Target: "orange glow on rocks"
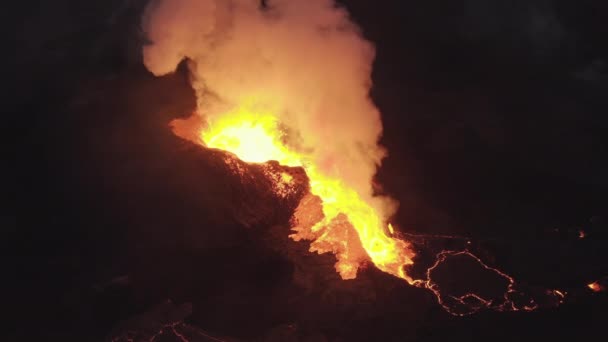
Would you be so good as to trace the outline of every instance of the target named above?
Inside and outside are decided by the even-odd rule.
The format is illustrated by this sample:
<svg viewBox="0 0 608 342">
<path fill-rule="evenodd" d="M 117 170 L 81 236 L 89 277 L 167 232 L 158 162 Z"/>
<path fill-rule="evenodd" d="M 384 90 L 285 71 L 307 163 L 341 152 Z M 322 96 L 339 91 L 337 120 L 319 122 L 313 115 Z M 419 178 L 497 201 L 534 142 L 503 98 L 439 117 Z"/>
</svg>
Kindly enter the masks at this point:
<svg viewBox="0 0 608 342">
<path fill-rule="evenodd" d="M 333 0 L 296 0 L 266 1 L 263 7 L 258 1 L 212 0 L 158 0 L 150 3 L 142 18 L 143 29 L 151 43 L 143 46 L 143 63 L 156 77 L 172 73 L 182 61 L 186 60 L 197 104 L 196 113 L 189 118 L 172 121 L 172 128 L 176 135 L 211 148 L 229 152 L 244 162 L 263 164 L 273 160 L 284 166 L 303 168 L 309 180 L 310 192 L 302 198 L 292 217 L 292 239 L 310 241 L 310 252 L 335 254 L 337 261 L 334 267 L 343 279 L 353 279 L 364 265 L 372 263 L 380 270 L 406 281 L 411 285 L 430 290 L 448 312 L 458 315 L 469 314 L 485 308 L 510 311 L 533 310 L 538 306 L 533 300 L 516 305 L 512 297 L 518 295 L 513 278 L 498 269 L 485 264 L 468 250 L 439 252 L 425 279 L 415 279 L 408 273 L 416 255 L 409 240 L 388 222 L 396 211 L 396 202 L 390 198 L 376 195 L 381 189 L 372 181 L 387 152 L 379 143 L 382 133 L 381 115 L 369 96 L 372 83 L 371 73 L 375 52 L 373 45 L 365 39 L 345 9 Z M 471 292 L 457 297 L 442 294 L 438 284 L 431 279 L 433 271 L 447 259 L 459 256 L 468 257 L 505 280 L 507 288 L 498 302 Z M 267 175 L 273 184 L 272 190 L 281 198 L 287 198 L 293 189 L 293 177 L 285 173 L 270 171 Z M 552 291 L 550 295 L 563 300 L 565 293 Z M 234 172 L 246 172 L 234 162 Z M 466 307 L 455 312 L 453 306 Z"/>
<path fill-rule="evenodd" d="M 407 274 L 405 268 L 413 263 L 412 259 L 415 255 L 406 241 L 391 237 L 386 232 L 394 233 L 392 226 L 384 222 L 380 214 L 357 191 L 350 187 L 342 180 L 326 174 L 320 166 L 316 164 L 314 156 L 305 152 L 299 152 L 287 145 L 289 138 L 281 128 L 281 124 L 276 116 L 254 110 L 251 106 L 244 105 L 222 115 L 215 121 L 211 122 L 201 132 L 202 141 L 209 147 L 231 152 L 244 162 L 261 163 L 272 160 L 278 161 L 281 165 L 304 168 L 310 180 L 311 194 L 321 199 L 323 216 L 312 222 L 305 224 L 299 222 L 291 236 L 294 240 L 312 240 L 310 252 L 326 253 L 333 252 L 337 258 L 336 269 L 343 279 L 352 279 L 356 277 L 357 271 L 366 261 L 371 260 L 380 270 L 405 279 L 409 282 L 413 281 Z"/>
</svg>

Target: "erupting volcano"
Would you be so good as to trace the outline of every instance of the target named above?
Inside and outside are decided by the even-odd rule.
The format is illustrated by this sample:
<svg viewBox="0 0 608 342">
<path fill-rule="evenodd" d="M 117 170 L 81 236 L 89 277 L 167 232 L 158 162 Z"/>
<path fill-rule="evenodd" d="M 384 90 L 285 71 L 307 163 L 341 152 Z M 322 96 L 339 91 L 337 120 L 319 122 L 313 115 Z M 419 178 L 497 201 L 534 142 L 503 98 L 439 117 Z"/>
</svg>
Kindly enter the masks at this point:
<svg viewBox="0 0 608 342">
<path fill-rule="evenodd" d="M 412 261 L 414 254 L 407 242 L 391 236 L 387 221 L 395 208 L 394 202 L 388 198 L 376 195 L 371 181 L 385 153 L 377 143 L 382 130 L 379 113 L 369 98 L 371 64 L 373 60 L 373 48 L 361 35 L 344 10 L 330 1 L 318 1 L 269 1 L 262 5 L 255 1 L 185 1 L 163 2 L 148 11 L 146 23 L 153 43 L 143 51 L 147 67 L 156 74 L 171 72 L 184 57 L 189 59 L 193 85 L 198 95 L 198 113 L 201 125 L 196 125 L 197 118 L 174 123 L 176 133 L 209 147 L 231 152 L 245 162 L 262 163 L 272 160 L 286 166 L 303 167 L 310 180 L 311 194 L 322 200 L 323 217 L 314 222 L 304 217 L 307 208 L 300 208 L 295 216 L 293 239 L 312 240 L 311 251 L 322 253 L 333 252 L 338 259 L 336 269 L 344 279 L 356 278 L 357 270 L 370 259 L 379 269 L 412 282 L 405 269 Z"/>
<path fill-rule="evenodd" d="M 417 279 L 408 273 L 416 255 L 411 244 L 389 222 L 397 207 L 396 202 L 383 194 L 372 179 L 386 154 L 378 142 L 382 132 L 381 116 L 369 97 L 374 48 L 362 35 L 345 10 L 330 0 L 291 1 L 287 0 L 251 1 L 177 0 L 153 2 L 144 14 L 144 27 L 151 41 L 144 49 L 144 61 L 147 68 L 157 76 L 173 72 L 181 61 L 187 60 L 197 100 L 197 110 L 190 118 L 175 120 L 172 124 L 175 134 L 209 148 L 227 151 L 246 163 L 263 163 L 275 161 L 284 166 L 303 168 L 309 180 L 310 193 L 302 199 L 292 218 L 292 240 L 310 240 L 310 252 L 333 253 L 337 260 L 335 268 L 343 279 L 354 279 L 362 266 L 371 263 L 382 271 L 404 280 L 408 283 L 432 291 L 446 310 L 456 315 L 470 314 L 484 308 L 503 310 L 534 310 L 537 306 L 532 299 L 520 305 L 514 303 L 511 297 L 516 292 L 513 278 L 487 265 L 468 251 L 443 251 L 436 255 L 436 262 L 426 273 L 426 279 Z M 443 294 L 431 277 L 435 268 L 449 257 L 465 255 L 505 280 L 505 293 L 498 302 L 470 292 L 460 296 Z M 273 178 L 277 195 L 288 190 L 293 177 L 286 173 Z M 562 291 L 548 291 L 548 295 L 563 300 Z M 455 305 L 466 309 L 453 310 Z"/>
<path fill-rule="evenodd" d="M 133 0 L 85 1 L 18 1 L 7 7 L 10 47 L 6 126 L 16 133 L 4 167 L 8 208 L 0 217 L 6 258 L 4 341 L 218 341 L 235 342 L 480 341 L 597 340 L 606 334 L 605 315 L 608 310 L 608 96 L 608 56 L 603 1 L 526 0 L 400 1 L 340 0 Z"/>
<path fill-rule="evenodd" d="M 201 134 L 202 140 L 207 147 L 220 149 L 233 153 L 240 159 L 247 162 L 261 163 L 273 160 L 278 161 L 281 165 L 303 167 L 310 180 L 310 193 L 322 200 L 323 216 L 316 222 L 311 222 L 307 215 L 306 204 L 302 203 L 294 218 L 297 224 L 293 229 L 297 232 L 290 236 L 296 241 L 301 239 L 313 240 L 310 251 L 319 253 L 334 252 L 338 260 L 336 268 L 344 280 L 355 278 L 359 267 L 369 258 L 379 269 L 412 282 L 403 269 L 412 263 L 413 253 L 405 241 L 391 237 L 387 224 L 377 211 L 368 203 L 363 200 L 362 196 L 340 179 L 331 177 L 315 162 L 313 153 L 297 152 L 289 148 L 285 142 L 286 134 L 276 116 L 257 111 L 249 107 L 239 107 L 223 116 L 216 122 L 209 123 Z M 346 218 L 340 220 L 341 214 Z"/>
</svg>

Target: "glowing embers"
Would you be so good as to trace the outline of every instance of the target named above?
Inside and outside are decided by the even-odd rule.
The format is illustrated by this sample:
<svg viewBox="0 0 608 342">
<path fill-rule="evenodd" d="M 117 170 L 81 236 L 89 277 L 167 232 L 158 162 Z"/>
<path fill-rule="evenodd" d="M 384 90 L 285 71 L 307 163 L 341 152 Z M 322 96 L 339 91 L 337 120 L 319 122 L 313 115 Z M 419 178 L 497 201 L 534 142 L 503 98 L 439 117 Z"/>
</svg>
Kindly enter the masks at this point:
<svg viewBox="0 0 608 342">
<path fill-rule="evenodd" d="M 566 296 L 568 293 L 566 291 L 554 290 L 547 290 L 547 295 L 552 295 L 557 301 L 557 303 L 555 304 L 559 305 L 563 304 L 565 302 Z"/>
<path fill-rule="evenodd" d="M 395 234 L 394 229 L 392 225 L 392 224 L 389 223 L 388 226 L 388 228 L 390 235 L 394 235 Z"/>
<path fill-rule="evenodd" d="M 330 177 L 316 164 L 313 155 L 298 150 L 289 145 L 288 137 L 275 116 L 246 104 L 211 120 L 201 134 L 202 141 L 209 147 L 224 150 L 234 154 L 244 162 L 261 163 L 273 160 L 285 166 L 300 166 L 304 168 L 309 180 L 311 193 L 320 199 L 321 215 L 315 216 L 316 220 L 305 225 L 300 221 L 291 236 L 294 240 L 312 240 L 310 251 L 321 253 L 333 252 L 337 257 L 336 269 L 344 279 L 356 278 L 357 271 L 367 260 L 371 260 L 380 270 L 404 279 L 411 283 L 413 280 L 407 276 L 404 267 L 411 265 L 414 254 L 405 241 L 389 236 L 386 224 L 378 213 L 362 196 L 340 179 Z M 274 181 L 279 183 L 288 184 L 290 180 L 283 177 Z M 279 184 L 274 188 L 281 196 L 284 185 Z"/>
<path fill-rule="evenodd" d="M 587 284 L 587 286 L 591 291 L 596 292 L 600 292 L 605 291 L 605 287 L 603 286 L 598 282 L 594 282 Z"/>
</svg>

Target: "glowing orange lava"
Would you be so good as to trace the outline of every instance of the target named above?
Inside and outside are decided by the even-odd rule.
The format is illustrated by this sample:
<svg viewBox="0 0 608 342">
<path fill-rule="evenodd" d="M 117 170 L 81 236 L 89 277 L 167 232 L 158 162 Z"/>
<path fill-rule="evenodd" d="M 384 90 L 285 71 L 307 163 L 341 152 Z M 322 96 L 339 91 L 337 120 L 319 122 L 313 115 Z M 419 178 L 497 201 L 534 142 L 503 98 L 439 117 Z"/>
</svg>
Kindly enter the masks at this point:
<svg viewBox="0 0 608 342">
<path fill-rule="evenodd" d="M 290 236 L 295 240 L 312 240 L 310 251 L 321 253 L 333 252 L 338 259 L 336 269 L 344 280 L 356 278 L 358 268 L 369 259 L 381 270 L 413 283 L 413 279 L 406 274 L 406 266 L 413 264 L 412 259 L 415 255 L 407 242 L 393 237 L 394 229 L 384 221 L 380 214 L 355 191 L 340 179 L 329 177 L 314 162 L 311 156 L 292 147 L 286 141 L 286 136 L 276 116 L 271 113 L 263 113 L 244 105 L 231 111 L 212 121 L 203 129 L 200 136 L 207 147 L 229 151 L 245 162 L 260 163 L 274 160 L 285 166 L 303 167 L 309 177 L 311 193 L 321 199 L 324 216 L 317 221 L 310 227 L 294 227 L 295 233 Z M 356 231 L 355 239 L 351 233 L 351 227 Z M 289 182 L 289 177 L 283 176 L 283 181 Z"/>
<path fill-rule="evenodd" d="M 593 282 L 588 284 L 587 283 L 587 287 L 593 291 L 594 292 L 599 292 L 603 291 L 603 287 L 597 282 Z"/>
<path fill-rule="evenodd" d="M 312 153 L 292 146 L 286 129 L 272 112 L 258 110 L 252 106 L 245 104 L 217 117 L 209 118 L 206 125 L 197 125 L 198 119 L 188 119 L 181 125 L 173 125 L 176 134 L 189 138 L 190 127 L 198 127 L 195 140 L 204 143 L 207 147 L 230 152 L 243 161 L 251 163 L 263 163 L 275 161 L 284 166 L 303 168 L 309 179 L 310 193 L 302 198 L 292 217 L 292 239 L 296 241 L 305 240 L 311 241 L 309 251 L 321 254 L 331 252 L 336 256 L 335 269 L 343 279 L 355 279 L 360 267 L 370 261 L 380 270 L 405 280 L 411 285 L 429 290 L 435 295 L 440 305 L 450 314 L 460 316 L 470 315 L 483 309 L 492 309 L 498 311 L 531 311 L 540 307 L 532 298 L 516 299 L 524 295 L 516 288 L 515 279 L 496 268 L 487 265 L 479 258 L 467 250 L 457 251 L 442 251 L 437 254 L 435 262 L 426 272 L 426 279 L 415 279 L 407 274 L 408 267 L 413 264 L 414 253 L 409 242 L 395 237 L 405 235 L 417 238 L 444 238 L 470 241 L 464 238 L 445 235 L 399 234 L 364 197 L 339 178 L 328 176 L 314 160 Z M 439 286 L 432 278 L 432 274 L 437 267 L 449 258 L 458 256 L 470 257 L 487 270 L 495 273 L 508 282 L 502 298 L 485 298 L 475 293 L 467 293 L 461 296 L 454 296 L 442 292 Z M 273 180 L 275 194 L 284 197 L 288 195 L 294 178 L 288 173 L 267 175 Z M 551 289 L 546 295 L 554 298 L 557 305 L 564 302 L 566 292 Z M 594 291 L 600 291 L 601 287 L 596 283 L 587 285 Z"/>
</svg>

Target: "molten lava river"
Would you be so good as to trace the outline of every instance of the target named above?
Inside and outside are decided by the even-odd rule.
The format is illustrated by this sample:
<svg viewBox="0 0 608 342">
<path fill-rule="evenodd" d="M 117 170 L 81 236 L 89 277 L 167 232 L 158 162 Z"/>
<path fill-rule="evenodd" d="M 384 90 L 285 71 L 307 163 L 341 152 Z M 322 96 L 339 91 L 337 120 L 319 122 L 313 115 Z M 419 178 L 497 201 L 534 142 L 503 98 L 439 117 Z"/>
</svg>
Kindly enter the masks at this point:
<svg viewBox="0 0 608 342">
<path fill-rule="evenodd" d="M 285 133 L 276 117 L 270 114 L 253 112 L 246 107 L 240 107 L 221 117 L 204 128 L 201 134 L 202 140 L 207 147 L 229 151 L 245 162 L 262 163 L 273 160 L 285 166 L 302 167 L 310 179 L 310 192 L 321 199 L 324 217 L 311 225 L 298 224 L 290 238 L 297 240 L 313 240 L 310 251 L 320 253 L 333 252 L 338 259 L 336 269 L 344 280 L 356 278 L 358 268 L 369 258 L 380 270 L 401 278 L 412 284 L 415 281 L 406 274 L 406 266 L 413 264 L 414 254 L 407 242 L 393 237 L 393 227 L 385 222 L 371 205 L 365 202 L 359 194 L 340 180 L 325 175 L 314 162 L 312 156 L 294 150 L 285 143 Z M 305 210 L 298 210 L 295 216 L 306 215 Z"/>
<path fill-rule="evenodd" d="M 341 179 L 327 175 L 315 161 L 314 155 L 290 146 L 287 127 L 283 126 L 277 116 L 250 105 L 242 105 L 209 120 L 201 127 L 196 125 L 195 137 L 190 137 L 209 148 L 228 151 L 247 163 L 261 163 L 276 161 L 285 166 L 303 168 L 309 179 L 311 193 L 302 199 L 292 218 L 292 239 L 296 241 L 305 240 L 311 241 L 309 251 L 321 254 L 332 252 L 337 260 L 335 267 L 342 279 L 355 279 L 360 267 L 371 261 L 378 269 L 406 281 L 410 285 L 429 290 L 435 295 L 439 303 L 448 313 L 459 316 L 471 314 L 483 309 L 492 309 L 500 311 L 529 311 L 540 307 L 536 301 L 516 289 L 516 283 L 513 278 L 500 270 L 487 265 L 479 258 L 467 250 L 454 251 L 443 250 L 436 254 L 435 262 L 425 273 L 425 279 L 414 279 L 408 272 L 415 256 L 411 243 L 399 237 L 390 223 L 384 221 L 381 215 L 363 196 Z M 493 298 L 485 298 L 473 292 L 456 295 L 447 293 L 432 279 L 433 272 L 448 259 L 466 257 L 503 280 L 506 285 L 503 295 Z M 563 302 L 565 291 L 545 290 L 543 296 L 558 305 Z M 288 191 L 289 187 L 285 185 L 293 181 L 291 176 L 285 173 L 280 177 L 274 177 L 273 181 L 278 183 L 275 191 Z M 322 206 L 322 216 L 310 204 L 315 197 Z M 174 126 L 175 134 L 188 138 L 182 133 Z M 201 118 L 195 114 L 192 118 Z"/>
</svg>

